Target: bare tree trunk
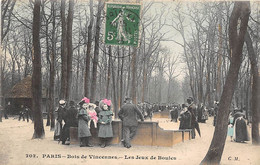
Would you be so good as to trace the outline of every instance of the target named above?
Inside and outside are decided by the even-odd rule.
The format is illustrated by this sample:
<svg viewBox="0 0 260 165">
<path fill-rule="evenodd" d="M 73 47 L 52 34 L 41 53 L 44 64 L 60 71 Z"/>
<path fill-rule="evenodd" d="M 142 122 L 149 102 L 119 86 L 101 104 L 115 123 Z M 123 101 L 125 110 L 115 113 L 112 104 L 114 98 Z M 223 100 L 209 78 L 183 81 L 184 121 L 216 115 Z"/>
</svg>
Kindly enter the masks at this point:
<svg viewBox="0 0 260 165">
<path fill-rule="evenodd" d="M 45 38 L 46 36 L 46 57 L 48 62 L 50 66 L 50 70 L 51 68 L 51 64 L 50 55 L 49 44 L 48 33 L 47 33 L 48 31 L 48 23 L 46 23 L 46 29 L 45 29 L 47 34 L 46 35 Z M 47 98 L 48 102 L 47 100 L 47 107 L 46 105 L 47 109 L 47 119 L 46 126 L 50 126 L 50 94 L 51 92 L 49 87 L 48 91 L 47 95 L 48 94 Z M 41 8 L 44 10 L 44 7 Z M 42 6 L 44 6 L 43 4 Z"/>
<path fill-rule="evenodd" d="M 92 77 L 91 90 L 91 94 L 90 101 L 93 102 L 96 100 L 96 91 L 97 75 L 97 69 L 99 57 L 99 47 L 100 31 L 101 17 L 101 13 L 104 6 L 102 0 L 99 0 L 98 7 L 97 18 L 96 22 L 96 26 L 95 43 L 94 53 L 93 66 Z"/>
<path fill-rule="evenodd" d="M 132 61 L 131 60 L 132 64 L 131 62 L 132 70 L 132 79 L 131 92 L 131 96 L 134 104 L 138 103 L 137 102 L 136 97 L 136 71 L 137 69 L 136 64 L 137 48 L 133 48 Z"/>
<path fill-rule="evenodd" d="M 245 40 L 247 47 L 249 57 L 251 64 L 251 69 L 253 78 L 252 89 L 252 97 L 251 101 L 252 109 L 252 143 L 256 145 L 258 145 L 260 144 L 259 131 L 259 122 L 258 115 L 259 108 L 258 103 L 260 99 L 258 93 L 260 92 L 258 84 L 259 84 L 259 75 L 257 63 L 257 58 L 253 48 L 252 41 L 250 37 L 248 31 L 245 36 Z"/>
<path fill-rule="evenodd" d="M 68 85 L 67 78 L 68 72 L 67 67 L 68 59 L 67 53 L 68 55 L 67 48 L 67 30 L 66 25 L 65 10 L 65 6 L 66 0 L 61 0 L 61 13 L 62 31 L 62 35 L 61 52 L 61 60 L 62 62 L 61 67 L 62 65 L 61 74 L 61 86 L 60 95 L 60 99 L 65 99 L 67 95 L 67 89 Z"/>
<path fill-rule="evenodd" d="M 123 77 L 124 69 L 123 71 L 124 63 L 124 58 L 122 58 L 121 61 L 121 67 L 120 72 L 121 70 L 120 77 L 120 87 L 119 98 L 120 102 L 119 100 L 119 106 L 118 107 L 120 108 L 123 102 L 123 84 L 124 80 L 123 82 Z M 124 57 L 124 47 L 123 49 L 123 52 L 122 53 Z"/>
<path fill-rule="evenodd" d="M 34 113 L 34 131 L 33 138 L 44 138 L 45 134 L 43 125 L 43 121 L 41 109 L 42 101 L 42 82 L 41 77 L 42 79 L 41 68 L 41 52 L 40 41 L 40 37 L 39 32 L 40 34 L 41 20 L 41 14 L 40 10 L 41 0 L 35 0 L 33 12 L 33 60 L 33 64 L 32 85 L 32 105 Z"/>
<path fill-rule="evenodd" d="M 93 11 L 93 0 L 90 0 L 90 22 L 88 28 L 88 38 L 86 58 L 86 63 L 84 82 L 84 91 L 85 91 L 84 93 L 86 97 L 90 97 L 90 81 L 91 83 L 90 78 L 90 61 L 91 53 L 90 55 L 91 50 L 92 40 L 92 29 L 94 20 Z"/>
<path fill-rule="evenodd" d="M 119 84 L 120 78 L 120 50 L 118 45 L 117 48 L 117 57 L 118 55 L 117 60 L 117 71 L 116 86 L 118 87 L 117 90 L 117 105 L 116 103 L 118 110 L 120 107 L 120 82 Z"/>
<path fill-rule="evenodd" d="M 107 68 L 108 73 L 106 74 L 108 74 L 107 78 L 106 93 L 106 98 L 110 97 L 109 96 L 109 89 L 110 85 L 111 73 L 111 69 L 112 55 L 112 49 L 110 45 L 109 47 L 109 51 L 108 49 L 109 53 L 108 51 L 109 56 L 108 65 L 108 70 Z"/>
<path fill-rule="evenodd" d="M 225 144 L 227 133 L 228 120 L 229 114 L 229 110 L 233 96 L 234 92 L 238 79 L 238 75 L 240 67 L 242 60 L 242 52 L 244 41 L 244 37 L 247 29 L 248 21 L 250 13 L 250 2 L 235 2 L 233 10 L 230 18 L 229 31 L 229 42 L 231 50 L 231 62 L 230 66 L 225 83 L 219 105 L 219 109 L 218 116 L 222 116 L 217 118 L 217 123 L 215 129 L 213 138 L 209 149 L 206 155 L 200 164 L 218 164 L 220 163 Z M 240 20 L 240 27 L 238 25 L 238 20 Z M 239 27 L 239 34 L 237 30 Z"/>
<path fill-rule="evenodd" d="M 50 107 L 49 105 L 50 111 L 49 109 L 50 115 L 51 125 L 50 130 L 54 130 L 55 122 L 54 114 L 55 104 L 55 68 L 56 50 L 56 39 L 55 35 L 56 23 L 55 21 L 56 17 L 56 12 L 54 7 L 56 2 L 56 0 L 53 0 L 51 3 L 51 8 L 53 20 L 52 25 L 52 45 L 50 67 L 50 77 L 49 90 L 50 88 L 49 95 L 49 99 Z"/>
<path fill-rule="evenodd" d="M 74 0 L 69 0 L 69 8 L 67 20 L 67 44 L 68 52 L 67 50 L 68 55 L 67 60 L 67 72 L 68 70 L 67 77 L 67 85 L 66 100 L 67 100 L 71 99 L 71 95 L 72 77 L 72 65 L 73 53 L 72 36 L 72 26 L 73 22 L 74 8 Z"/>
<path fill-rule="evenodd" d="M 117 102 L 116 87 L 115 72 L 114 65 L 114 61 L 110 64 L 112 64 L 112 74 L 113 88 L 113 94 L 114 104 L 115 106 Z M 115 118 L 118 118 L 118 109 L 116 105 L 114 108 Z"/>
<path fill-rule="evenodd" d="M 126 96 L 129 96 L 130 80 L 131 79 L 130 75 L 131 77 L 131 65 L 129 65 L 128 70 L 128 74 L 127 83 L 126 92 Z M 131 50 L 129 46 L 129 52 L 128 50 L 129 56 L 129 63 L 131 60 L 130 51 L 131 53 L 130 49 Z"/>
<path fill-rule="evenodd" d="M 147 86 L 147 64 L 146 55 L 144 55 L 143 66 L 143 77 L 142 92 L 142 101 L 143 103 L 146 99 L 146 96 L 147 92 L 146 94 L 147 90 L 146 92 Z"/>
<path fill-rule="evenodd" d="M 222 30 L 222 16 L 220 11 L 219 13 L 219 23 L 218 27 L 219 35 L 219 47 L 218 52 L 217 73 L 217 79 L 216 94 L 217 99 L 219 99 L 219 98 L 221 94 L 221 82 L 222 78 L 221 75 L 222 71 L 221 73 L 222 59 L 222 51 L 223 53 L 222 48 L 223 42 L 222 37 L 223 39 Z M 222 5 L 223 6 L 221 2 L 220 3 L 220 9 L 222 9 Z"/>
</svg>

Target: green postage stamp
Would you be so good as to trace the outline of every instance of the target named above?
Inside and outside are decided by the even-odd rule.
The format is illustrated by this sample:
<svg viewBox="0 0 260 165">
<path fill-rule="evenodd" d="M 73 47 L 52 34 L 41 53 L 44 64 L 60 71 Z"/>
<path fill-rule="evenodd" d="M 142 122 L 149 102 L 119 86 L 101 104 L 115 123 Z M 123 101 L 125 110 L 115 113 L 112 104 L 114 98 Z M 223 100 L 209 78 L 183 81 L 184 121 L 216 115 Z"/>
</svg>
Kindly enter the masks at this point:
<svg viewBox="0 0 260 165">
<path fill-rule="evenodd" d="M 139 4 L 126 4 L 110 3 L 106 3 L 106 13 L 105 34 L 105 44 L 114 45 L 133 46 L 138 47 L 139 43 L 139 31 L 140 19 L 141 5 Z"/>
</svg>

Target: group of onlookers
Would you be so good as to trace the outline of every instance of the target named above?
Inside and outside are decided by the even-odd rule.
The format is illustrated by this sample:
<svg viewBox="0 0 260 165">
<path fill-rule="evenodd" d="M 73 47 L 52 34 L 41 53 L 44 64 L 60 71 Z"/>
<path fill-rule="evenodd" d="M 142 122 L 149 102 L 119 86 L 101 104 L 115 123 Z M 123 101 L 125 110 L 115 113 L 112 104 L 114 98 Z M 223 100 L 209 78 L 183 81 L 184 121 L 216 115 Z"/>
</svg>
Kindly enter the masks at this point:
<svg viewBox="0 0 260 165">
<path fill-rule="evenodd" d="M 236 108 L 231 113 L 230 111 L 228 130 L 227 135 L 231 137 L 231 141 L 242 142 L 249 141 L 249 137 L 248 133 L 246 120 L 245 120 L 243 111 L 239 110 Z M 200 135 L 200 129 L 198 124 L 199 120 L 199 116 L 196 109 L 196 105 L 194 103 L 192 98 L 191 97 L 187 99 L 187 103 L 183 104 L 182 105 L 182 109 L 179 116 L 180 123 L 179 128 L 180 130 L 185 129 L 191 129 L 191 134 L 193 140 L 195 137 L 195 131 L 196 129 Z M 217 119 L 219 108 L 219 102 L 215 101 L 214 115 L 213 124 L 215 127 Z M 203 119 L 202 117 L 200 120 Z"/>
<path fill-rule="evenodd" d="M 55 128 L 54 136 L 54 140 L 62 141 L 62 144 L 70 144 L 65 142 L 70 141 L 70 127 L 77 127 L 78 131 L 78 137 L 80 141 L 80 147 L 92 147 L 91 140 L 92 135 L 90 130 L 90 126 L 93 121 L 94 129 L 98 129 L 98 136 L 101 142 L 100 146 L 103 148 L 107 146 L 109 139 L 113 137 L 112 120 L 113 113 L 112 110 L 112 104 L 111 100 L 104 99 L 94 104 L 89 102 L 91 101 L 85 97 L 76 105 L 74 101 L 70 101 L 68 108 L 66 105 L 66 100 L 59 100 L 59 107 L 56 112 L 57 112 L 57 118 Z M 131 140 L 135 136 L 137 129 L 138 124 L 137 115 L 143 122 L 144 120 L 143 116 L 140 111 L 136 105 L 132 104 L 131 98 L 126 98 L 126 102 L 121 108 L 118 114 L 119 118 L 122 120 L 123 130 L 123 138 L 121 141 L 126 148 L 131 148 Z M 63 126 L 63 120 L 65 124 Z"/>
<path fill-rule="evenodd" d="M 87 146 L 88 147 L 92 147 L 90 140 L 91 135 L 90 128 L 91 121 L 93 121 L 95 129 L 98 127 L 98 136 L 102 142 L 101 147 L 105 147 L 107 143 L 107 138 L 113 137 L 112 125 L 111 123 L 113 114 L 111 110 L 111 100 L 104 99 L 99 103 L 94 104 L 90 102 L 88 98 L 85 97 L 76 105 L 74 101 L 70 101 L 68 108 L 66 105 L 66 100 L 59 100 L 59 107 L 57 110 L 57 118 L 54 135 L 54 139 L 62 141 L 62 145 L 67 143 L 65 142 L 70 140 L 70 127 L 78 127 L 78 135 L 80 142 L 80 146 L 83 147 Z M 65 124 L 63 126 L 63 120 Z"/>
</svg>

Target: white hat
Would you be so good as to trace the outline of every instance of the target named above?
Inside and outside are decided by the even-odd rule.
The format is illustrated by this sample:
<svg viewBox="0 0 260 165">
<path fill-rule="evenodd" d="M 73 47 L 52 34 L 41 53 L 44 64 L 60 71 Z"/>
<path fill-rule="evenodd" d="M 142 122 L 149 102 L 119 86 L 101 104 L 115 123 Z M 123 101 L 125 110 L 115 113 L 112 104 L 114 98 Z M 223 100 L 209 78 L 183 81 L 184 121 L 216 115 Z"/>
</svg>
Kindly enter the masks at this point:
<svg viewBox="0 0 260 165">
<path fill-rule="evenodd" d="M 65 104 L 67 102 L 65 100 L 61 100 L 60 99 L 59 104 Z"/>
</svg>

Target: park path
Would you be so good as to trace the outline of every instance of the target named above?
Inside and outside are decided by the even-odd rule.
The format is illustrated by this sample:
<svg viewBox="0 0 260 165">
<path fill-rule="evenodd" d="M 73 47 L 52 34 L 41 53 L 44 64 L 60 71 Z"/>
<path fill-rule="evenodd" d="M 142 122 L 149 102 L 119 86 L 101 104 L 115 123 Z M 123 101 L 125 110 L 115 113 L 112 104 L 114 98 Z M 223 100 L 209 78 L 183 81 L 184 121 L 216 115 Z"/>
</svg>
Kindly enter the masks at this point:
<svg viewBox="0 0 260 165">
<path fill-rule="evenodd" d="M 49 127 L 45 127 L 45 139 L 31 139 L 33 134 L 33 123 L 24 121 L 18 121 L 17 119 L 9 118 L 8 120 L 4 119 L 2 123 L 0 123 L 0 165 L 71 165 L 82 164 L 86 165 L 95 164 L 105 164 L 109 165 L 122 164 L 136 165 L 155 164 L 198 165 L 207 152 L 213 135 L 214 130 L 211 117 L 205 124 L 200 123 L 202 137 L 196 136 L 196 139 L 177 144 L 172 147 L 160 147 L 138 146 L 134 146 L 128 150 L 120 145 L 109 146 L 105 148 L 101 148 L 98 146 L 91 148 L 82 148 L 77 145 L 71 145 L 67 146 L 59 144 L 57 141 L 53 141 L 53 131 L 49 131 Z M 260 147 L 251 145 L 251 141 L 246 143 L 236 143 L 230 141 L 229 136 L 227 139 L 221 163 L 223 165 L 260 165 Z M 167 119 L 152 119 L 159 122 L 159 126 L 165 129 L 178 129 L 179 123 L 174 123 Z M 43 123 L 47 123 L 45 119 Z"/>
</svg>

